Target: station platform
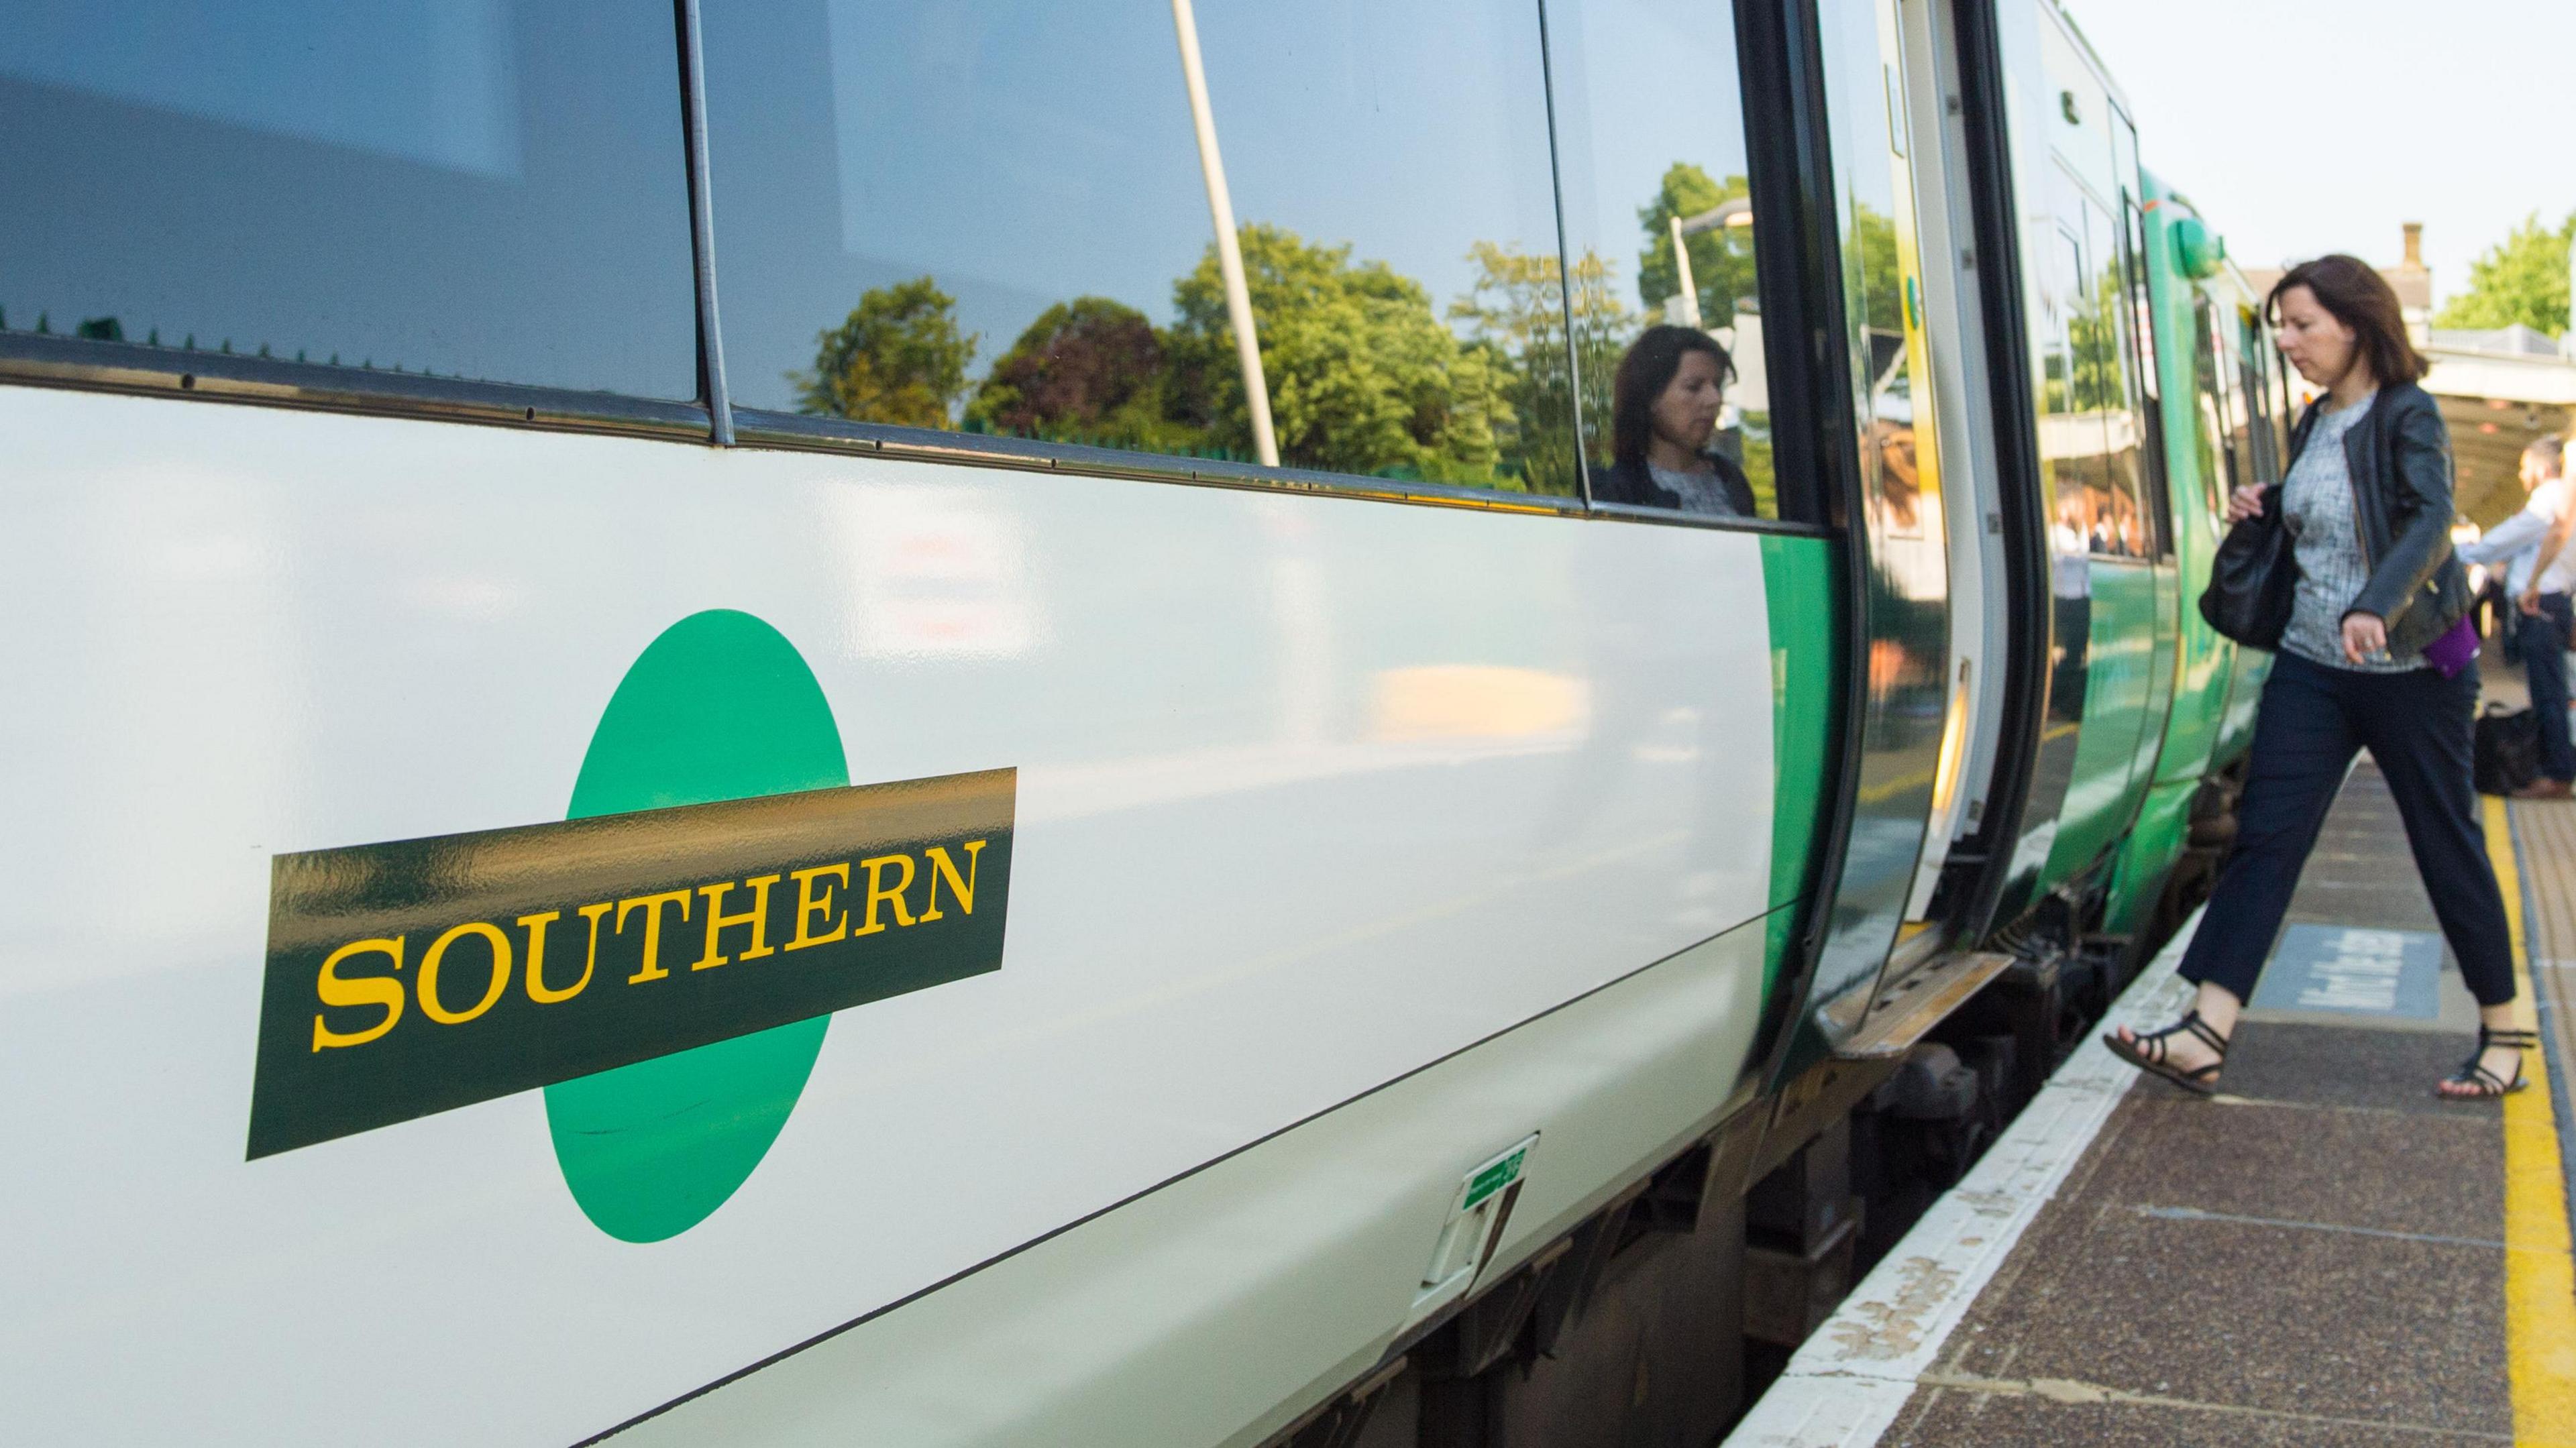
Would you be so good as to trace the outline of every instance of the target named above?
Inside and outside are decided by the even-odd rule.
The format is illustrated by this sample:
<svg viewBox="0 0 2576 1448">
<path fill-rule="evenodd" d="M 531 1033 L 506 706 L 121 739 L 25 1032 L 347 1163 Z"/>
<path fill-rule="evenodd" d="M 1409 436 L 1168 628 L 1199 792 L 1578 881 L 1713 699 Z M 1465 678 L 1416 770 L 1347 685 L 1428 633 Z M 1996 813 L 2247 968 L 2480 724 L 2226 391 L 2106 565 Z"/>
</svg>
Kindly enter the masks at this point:
<svg viewBox="0 0 2576 1448">
<path fill-rule="evenodd" d="M 1864 1445 L 2427 1445 L 2471 1441 L 2576 1445 L 2576 1276 L 2571 1276 L 2565 1086 L 2576 971 L 2576 803 L 2482 803 L 2524 970 L 2520 1008 L 2548 1045 L 2525 1062 L 2534 1086 L 2501 1102 L 2443 1103 L 2430 1089 L 2473 1049 L 2475 1009 L 2441 940 L 2385 785 L 2365 757 L 2337 801 L 2256 998 L 2239 1026 L 2217 1098 L 2203 1100 L 2125 1065 L 2093 1038 L 2076 1051 L 1992 1149 L 1857 1286 L 1726 1440 L 1731 1448 L 1860 1448 Z M 2186 1008 L 2191 989 L 2173 974 L 2197 916 L 2120 998 L 2104 1026 L 2161 1027 Z"/>
</svg>

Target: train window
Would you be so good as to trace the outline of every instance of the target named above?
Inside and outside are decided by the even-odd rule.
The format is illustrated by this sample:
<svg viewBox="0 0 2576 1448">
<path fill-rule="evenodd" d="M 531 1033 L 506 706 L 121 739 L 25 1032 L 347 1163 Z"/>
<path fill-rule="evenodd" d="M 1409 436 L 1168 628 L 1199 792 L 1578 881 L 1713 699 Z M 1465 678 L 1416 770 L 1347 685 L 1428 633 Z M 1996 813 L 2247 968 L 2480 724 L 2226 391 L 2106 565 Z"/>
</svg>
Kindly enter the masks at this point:
<svg viewBox="0 0 2576 1448">
<path fill-rule="evenodd" d="M 2154 551 L 2153 525 L 2146 507 L 2141 420 L 2131 359 L 2129 314 L 2121 262 L 2121 244 L 2109 213 L 2088 200 L 2084 206 L 2089 257 L 2094 269 L 2087 277 L 2090 405 L 2097 412 L 2103 432 L 2106 465 L 2102 475 L 2105 485 L 2093 524 L 2093 551 L 2115 557 L 2147 557 Z"/>
<path fill-rule="evenodd" d="M 2226 486 L 2231 489 L 2252 484 L 2258 475 L 2253 445 L 2253 427 L 2238 335 L 2232 310 L 2212 305 L 2204 322 L 2211 337 L 2217 365 L 2217 382 L 2227 431 L 2222 443 L 2226 472 Z"/>
<path fill-rule="evenodd" d="M 2251 473 L 2247 481 L 2267 486 L 2279 480 L 2283 473 L 2281 442 L 2274 410 L 2275 395 L 2269 377 L 2270 360 L 2267 335 L 2250 308 L 2238 308 L 2237 353 L 2245 407 L 2243 428 L 2248 442 Z"/>
<path fill-rule="evenodd" d="M 1307 0 L 1269 5 L 1076 7 L 1031 0 L 710 0 L 705 9 L 713 185 L 729 383 L 741 405 L 880 424 L 1559 495 L 1578 492 L 1537 10 L 1449 0 Z M 1239 270 L 1218 243 L 1217 198 L 1231 207 Z M 1248 315 L 1258 367 L 1237 346 L 1235 317 Z M 1204 88 L 1191 84 L 1192 35 Z"/>
<path fill-rule="evenodd" d="M 2134 384 L 2125 402 L 2136 422 L 2133 453 L 2149 553 L 2169 559 L 2173 556 L 2173 530 L 2163 431 L 2154 421 L 2161 417 L 2161 381 L 2155 365 L 2154 305 L 2147 273 L 2143 216 L 2131 194 L 2122 191 L 2120 262 L 2126 281 L 2122 314 L 2123 356 Z M 2133 141 L 2124 155 L 2125 175 L 2134 175 Z M 2115 135 L 2131 136 L 2126 119 L 2115 117 Z"/>
<path fill-rule="evenodd" d="M 2075 232 L 2061 228 L 2054 231 L 2042 249 L 2042 288 L 2040 440 L 2052 494 L 2063 499 L 2071 489 L 2098 487 L 2096 476 L 2101 452 L 2098 423 L 2086 415 L 2078 400 L 2091 394 L 2091 370 L 2077 368 L 2085 329 L 2083 242 Z"/>
<path fill-rule="evenodd" d="M 2146 526 L 2139 512 L 2135 487 L 2123 474 L 2121 448 L 2134 449 L 2134 415 L 2128 408 L 2117 331 L 2120 292 L 2116 262 L 2105 263 L 2112 242 L 2099 212 L 2064 173 L 2051 169 L 2050 205 L 2061 220 L 2045 250 L 2045 303 L 2039 435 L 2052 495 L 2052 548 L 2057 554 L 2135 556 L 2145 550 Z"/>
<path fill-rule="evenodd" d="M 1583 399 L 1584 458 L 1596 500 L 1781 517 L 1771 433 L 1764 324 L 1757 278 L 1749 162 L 1736 40 L 1726 9 L 1674 0 L 1550 0 L 1548 12 L 1568 254 L 1574 258 L 1571 313 Z M 1657 397 L 1696 393 L 1697 406 L 1656 411 Z M 1639 84 L 1639 56 L 1653 56 L 1662 84 Z"/>
<path fill-rule="evenodd" d="M 2196 403 L 2195 452 L 2200 473 L 2204 506 L 2213 520 L 2223 517 L 2227 493 L 2238 483 L 2238 445 L 2231 424 L 2225 379 L 2227 375 L 2216 311 L 2205 293 L 2194 293 L 2194 355 Z"/>
<path fill-rule="evenodd" d="M 668 8 L 387 0 L 361 5 L 309 0 L 221 0 L 100 7 L 66 0 L 21 0 L 0 30 L 0 133 L 10 138 L 0 188 L 0 327 L 198 351 L 684 400 L 697 394 L 695 309 L 676 33 Z"/>
<path fill-rule="evenodd" d="M 2278 406 L 2273 419 L 2282 476 L 2286 478 L 2290 463 L 2292 438 L 2300 412 L 2298 397 L 2291 380 L 2294 369 L 2286 359 L 2278 355 L 2277 346 L 2265 358 L 2276 392 Z M 2268 346 L 2274 342 L 2267 325 L 2264 332 Z"/>
<path fill-rule="evenodd" d="M 2121 122 L 2110 102 L 2108 92 L 2073 40 L 2060 26 L 2044 20 L 2038 25 L 2045 73 L 2051 91 L 2044 124 L 2053 154 L 2089 187 L 2102 195 L 2116 194 L 2122 176 L 2134 175 L 2134 165 L 2122 170 L 2116 128 Z"/>
</svg>

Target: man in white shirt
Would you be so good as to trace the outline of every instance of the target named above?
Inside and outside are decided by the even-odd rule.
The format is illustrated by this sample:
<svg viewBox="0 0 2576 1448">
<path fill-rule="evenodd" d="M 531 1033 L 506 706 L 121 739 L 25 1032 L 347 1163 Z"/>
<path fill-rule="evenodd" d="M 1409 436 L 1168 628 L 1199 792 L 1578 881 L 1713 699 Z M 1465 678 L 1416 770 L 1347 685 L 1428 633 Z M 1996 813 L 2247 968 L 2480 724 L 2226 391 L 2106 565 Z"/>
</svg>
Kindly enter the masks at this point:
<svg viewBox="0 0 2576 1448">
<path fill-rule="evenodd" d="M 2576 620 L 2569 593 L 2576 588 L 2576 550 L 2566 546 L 2576 515 L 2576 490 L 2564 476 L 2564 443 L 2547 436 L 2528 445 L 2521 458 L 2521 480 L 2529 495 L 2525 508 L 2476 541 L 2455 549 L 2462 562 L 2485 565 L 2507 560 L 2506 585 L 2518 608 L 2510 618 L 2516 629 L 2541 738 L 2541 776 L 2516 794 L 2518 798 L 2565 799 L 2576 793 L 2576 740 L 2571 740 L 2566 652 Z"/>
</svg>

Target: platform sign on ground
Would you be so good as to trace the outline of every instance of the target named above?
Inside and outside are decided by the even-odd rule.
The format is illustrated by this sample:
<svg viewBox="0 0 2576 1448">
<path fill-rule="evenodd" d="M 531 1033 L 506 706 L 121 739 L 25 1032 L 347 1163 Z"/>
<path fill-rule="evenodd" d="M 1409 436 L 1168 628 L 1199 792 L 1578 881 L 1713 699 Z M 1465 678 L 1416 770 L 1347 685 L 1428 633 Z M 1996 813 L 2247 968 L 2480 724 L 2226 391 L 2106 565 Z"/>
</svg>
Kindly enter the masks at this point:
<svg viewBox="0 0 2576 1448">
<path fill-rule="evenodd" d="M 2252 1005 L 2259 1009 L 2306 1012 L 2336 1012 L 2435 1020 L 2439 1013 L 2439 980 L 2443 949 L 2440 937 L 2432 933 L 2295 924 L 2288 927 L 2254 994 Z"/>
</svg>

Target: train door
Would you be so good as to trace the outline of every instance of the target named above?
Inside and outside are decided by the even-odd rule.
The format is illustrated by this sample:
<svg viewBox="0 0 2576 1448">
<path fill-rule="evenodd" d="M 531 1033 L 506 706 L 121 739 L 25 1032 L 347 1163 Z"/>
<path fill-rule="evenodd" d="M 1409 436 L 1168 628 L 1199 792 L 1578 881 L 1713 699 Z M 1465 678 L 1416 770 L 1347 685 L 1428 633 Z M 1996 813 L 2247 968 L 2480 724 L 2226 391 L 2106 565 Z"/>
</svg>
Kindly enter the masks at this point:
<svg viewBox="0 0 2576 1448">
<path fill-rule="evenodd" d="M 2003 662 L 2008 646 L 2002 507 L 1970 224 L 1973 208 L 1957 49 L 1950 10 L 1936 0 L 1894 0 L 1902 103 L 1914 143 L 1909 147 L 1922 285 L 1922 334 L 1940 443 L 1949 589 L 1948 695 L 1924 846 L 1918 860 L 1894 973 L 1951 941 L 1966 891 L 1942 892 L 1945 866 L 1984 823 L 2005 710 Z"/>
<path fill-rule="evenodd" d="M 1937 392 L 1924 326 L 1924 292 L 1899 0 L 1820 0 L 1817 10 L 1823 65 L 1858 473 L 1863 498 L 1850 523 L 1862 536 L 1861 594 L 1866 685 L 1860 710 L 1855 808 L 1811 995 L 1828 1038 L 1839 1040 L 1860 1028 L 1878 999 L 1877 984 L 1903 929 L 1942 769 L 1951 695 L 1948 524 Z"/>
</svg>

